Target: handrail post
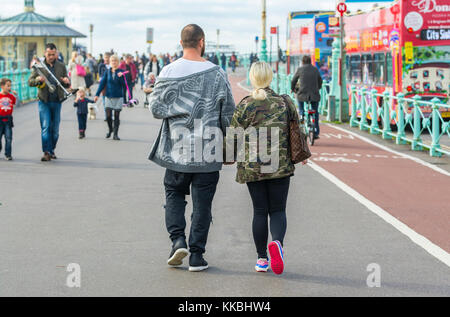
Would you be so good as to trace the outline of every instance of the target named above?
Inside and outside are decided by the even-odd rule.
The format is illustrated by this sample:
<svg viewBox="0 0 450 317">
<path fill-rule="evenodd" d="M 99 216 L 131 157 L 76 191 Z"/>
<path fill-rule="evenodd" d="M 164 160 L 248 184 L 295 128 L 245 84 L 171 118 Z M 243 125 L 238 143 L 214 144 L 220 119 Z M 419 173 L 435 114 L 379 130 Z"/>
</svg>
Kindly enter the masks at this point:
<svg viewBox="0 0 450 317">
<path fill-rule="evenodd" d="M 421 96 L 416 95 L 412 98 L 414 99 L 413 105 L 414 107 L 413 112 L 414 110 L 413 117 L 413 141 L 411 145 L 412 149 L 412 150 L 419 151 L 417 150 L 422 150 L 422 147 L 417 144 L 421 142 L 422 141 L 420 137 L 421 133 L 421 116 L 419 102 L 421 100 Z"/>
<path fill-rule="evenodd" d="M 370 133 L 373 134 L 379 134 L 378 115 L 378 108 L 377 97 L 374 95 L 378 92 L 377 91 L 376 89 L 372 89 L 370 92 L 371 110 L 371 122 Z"/>
<path fill-rule="evenodd" d="M 406 142 L 403 138 L 405 137 L 405 117 L 403 107 L 404 109 L 404 104 L 403 106 L 404 100 L 404 94 L 402 93 L 398 93 L 397 96 L 398 97 L 397 112 L 398 117 L 397 128 L 396 144 L 406 144 Z"/>
<path fill-rule="evenodd" d="M 440 131 L 440 119 L 439 108 L 438 103 L 441 103 L 439 99 L 435 97 L 431 101 L 433 105 L 432 108 L 432 143 L 430 147 L 430 155 L 434 157 L 439 157 L 443 155 L 439 152 L 435 150 L 440 148 L 440 136 L 441 138 Z"/>
<path fill-rule="evenodd" d="M 382 116 L 383 122 L 383 127 L 382 138 L 385 139 L 389 139 L 392 137 L 388 134 L 391 133 L 390 120 L 390 96 L 388 91 L 384 91 L 383 96 L 383 118 Z"/>
<path fill-rule="evenodd" d="M 352 110 L 350 120 L 350 127 L 356 127 L 358 126 L 357 122 L 357 118 L 356 114 L 357 110 L 357 103 L 356 88 L 353 84 L 351 87 L 351 104 Z"/>
<path fill-rule="evenodd" d="M 366 124 L 367 126 L 367 115 L 366 108 L 367 100 L 366 102 L 367 87 L 366 89 L 365 87 L 361 89 L 361 116 L 360 120 L 359 125 L 360 130 L 364 131 L 368 130 Z"/>
</svg>

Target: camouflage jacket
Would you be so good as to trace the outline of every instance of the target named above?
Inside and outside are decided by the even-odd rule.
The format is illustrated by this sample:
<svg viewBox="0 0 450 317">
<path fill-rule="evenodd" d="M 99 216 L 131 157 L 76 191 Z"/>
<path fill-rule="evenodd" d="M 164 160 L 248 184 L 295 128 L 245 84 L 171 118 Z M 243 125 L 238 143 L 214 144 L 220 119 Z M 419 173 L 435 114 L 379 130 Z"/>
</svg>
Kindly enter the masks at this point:
<svg viewBox="0 0 450 317">
<path fill-rule="evenodd" d="M 250 96 L 243 99 L 236 108 L 230 127 L 236 131 L 227 131 L 225 152 L 227 161 L 233 160 L 237 162 L 237 174 L 236 181 L 241 184 L 269 179 L 283 178 L 294 175 L 295 168 L 291 160 L 289 152 L 288 126 L 287 122 L 289 114 L 294 116 L 298 121 L 298 115 L 292 99 L 287 95 L 284 99 L 269 88 L 266 87 L 267 99 L 263 100 L 256 100 Z M 246 131 L 243 135 L 237 133 L 238 129 Z M 245 142 L 240 141 L 245 137 Z M 231 158 L 232 153 L 235 157 Z"/>
</svg>

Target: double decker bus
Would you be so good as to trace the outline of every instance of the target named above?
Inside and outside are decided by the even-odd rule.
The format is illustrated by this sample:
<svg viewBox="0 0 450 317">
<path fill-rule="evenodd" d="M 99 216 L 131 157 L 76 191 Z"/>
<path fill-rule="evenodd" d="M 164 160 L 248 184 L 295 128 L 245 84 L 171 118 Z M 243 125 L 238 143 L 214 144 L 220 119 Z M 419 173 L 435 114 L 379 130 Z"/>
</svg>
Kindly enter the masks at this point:
<svg viewBox="0 0 450 317">
<path fill-rule="evenodd" d="M 430 100 L 436 97 L 444 103 L 448 103 L 450 96 L 450 4 L 449 0 L 397 0 L 388 7 L 376 8 L 369 12 L 360 13 L 344 16 L 345 42 L 346 46 L 347 88 L 353 85 L 359 88 L 375 89 L 380 93 L 387 91 L 393 94 L 401 92 L 408 98 L 418 94 L 424 100 Z M 425 107 L 421 109 L 425 117 L 431 113 L 431 107 Z M 441 110 L 442 118 L 450 118 L 450 112 Z"/>
<path fill-rule="evenodd" d="M 288 66 L 287 73 L 293 73 L 301 64 L 302 56 L 307 55 L 311 56 L 312 62 L 319 70 L 323 79 L 327 81 L 331 79 L 331 60 L 332 44 L 333 40 L 330 36 L 329 31 L 329 18 L 334 16 L 335 12 L 323 11 L 309 11 L 305 12 L 292 12 L 289 14 L 288 39 L 288 48 L 287 52 Z M 304 23 L 293 23 L 301 20 Z"/>
</svg>

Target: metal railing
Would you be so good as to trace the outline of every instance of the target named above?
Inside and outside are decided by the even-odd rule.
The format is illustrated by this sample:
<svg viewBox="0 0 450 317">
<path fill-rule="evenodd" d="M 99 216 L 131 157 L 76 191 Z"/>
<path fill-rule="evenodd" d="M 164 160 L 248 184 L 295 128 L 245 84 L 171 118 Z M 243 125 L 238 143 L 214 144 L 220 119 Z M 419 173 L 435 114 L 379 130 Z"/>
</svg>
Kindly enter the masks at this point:
<svg viewBox="0 0 450 317">
<path fill-rule="evenodd" d="M 371 90 L 364 88 L 358 89 L 352 85 L 351 90 L 351 109 L 350 126 L 357 127 L 361 130 L 369 131 L 372 134 L 381 134 L 383 139 L 395 139 L 396 144 L 404 144 L 411 143 L 411 150 L 418 151 L 428 149 L 430 155 L 434 157 L 443 156 L 441 154 L 450 155 L 450 151 L 442 149 L 441 144 L 441 139 L 447 135 L 450 139 L 450 132 L 449 121 L 445 121 L 441 114 L 444 112 L 450 112 L 450 105 L 444 104 L 437 98 L 427 101 L 421 100 L 421 97 L 416 95 L 412 98 L 405 98 L 403 93 L 398 93 L 396 96 L 390 95 L 387 91 L 380 95 L 375 89 Z M 427 132 L 431 138 L 431 143 L 424 142 L 423 138 Z M 407 136 L 405 132 L 409 126 L 412 131 L 412 137 Z M 394 133 L 391 128 L 392 124 L 398 132 Z"/>
<path fill-rule="evenodd" d="M 450 121 L 445 121 L 441 113 L 450 113 L 450 105 L 443 104 L 437 97 L 430 101 L 422 100 L 419 95 L 412 98 L 406 98 L 401 92 L 394 96 L 387 91 L 380 95 L 375 89 L 357 88 L 352 85 L 351 90 L 350 126 L 374 134 L 379 134 L 384 139 L 394 139 L 397 144 L 411 144 L 411 149 L 417 151 L 428 150 L 430 156 L 437 157 L 444 155 L 450 155 L 450 147 L 440 145 L 444 137 L 450 138 Z M 329 101 L 334 99 L 330 92 L 330 83 L 324 82 L 320 92 L 321 100 L 319 104 L 319 114 L 327 117 L 327 121 L 334 121 L 339 110 L 337 104 Z M 270 87 L 279 94 L 287 94 L 299 105 L 291 88 L 292 74 L 288 75 L 281 68 L 279 73 L 274 73 L 274 78 Z M 305 104 L 305 114 L 311 105 Z M 250 85 L 247 70 L 247 84 Z M 406 132 L 409 127 L 413 134 Z M 424 141 L 427 137 L 431 142 Z"/>
<path fill-rule="evenodd" d="M 38 89 L 34 87 L 29 87 L 28 80 L 31 74 L 31 70 L 26 67 L 22 61 L 17 62 L 13 61 L 0 61 L 0 78 L 9 78 L 12 82 L 12 90 L 17 92 L 17 96 L 20 102 L 23 103 L 31 101 L 37 99 Z"/>
</svg>

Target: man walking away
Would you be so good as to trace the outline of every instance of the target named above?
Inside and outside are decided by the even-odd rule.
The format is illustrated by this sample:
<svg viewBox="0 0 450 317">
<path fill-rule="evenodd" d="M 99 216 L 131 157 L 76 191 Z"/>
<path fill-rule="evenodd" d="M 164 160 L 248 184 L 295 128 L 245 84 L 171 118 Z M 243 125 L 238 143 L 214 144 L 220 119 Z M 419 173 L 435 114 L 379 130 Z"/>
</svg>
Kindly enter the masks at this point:
<svg viewBox="0 0 450 317">
<path fill-rule="evenodd" d="M 319 127 L 319 113 L 318 108 L 320 100 L 320 90 L 322 86 L 322 79 L 319 70 L 311 64 L 311 57 L 306 55 L 302 58 L 302 66 L 298 68 L 291 83 L 291 90 L 296 93 L 299 106 L 300 114 L 304 119 L 304 103 L 311 103 L 312 110 L 315 110 L 315 138 L 319 139 L 320 130 Z"/>
<path fill-rule="evenodd" d="M 185 231 L 186 223 L 185 217 L 186 195 L 192 194 L 193 208 L 191 228 L 189 238 L 189 271 L 201 271 L 208 268 L 208 264 L 203 257 L 212 218 L 211 207 L 223 162 L 222 149 L 224 135 L 233 115 L 235 107 L 230 85 L 226 73 L 219 67 L 203 58 L 205 50 L 205 34 L 198 25 L 190 24 L 181 31 L 181 44 L 183 48 L 183 57 L 163 68 L 152 93 L 149 97 L 150 107 L 154 117 L 163 120 L 160 135 L 153 146 L 149 159 L 166 169 L 164 181 L 166 201 L 165 208 L 165 220 L 172 244 L 168 262 L 169 266 L 179 266 L 188 254 Z M 199 158 L 199 146 L 203 149 L 215 140 L 221 145 L 215 147 L 215 154 L 211 153 L 212 158 L 201 151 Z M 209 139 L 203 136 L 202 128 L 206 131 L 215 131 Z M 186 145 L 183 151 L 185 155 L 180 155 L 180 144 Z"/>
</svg>

